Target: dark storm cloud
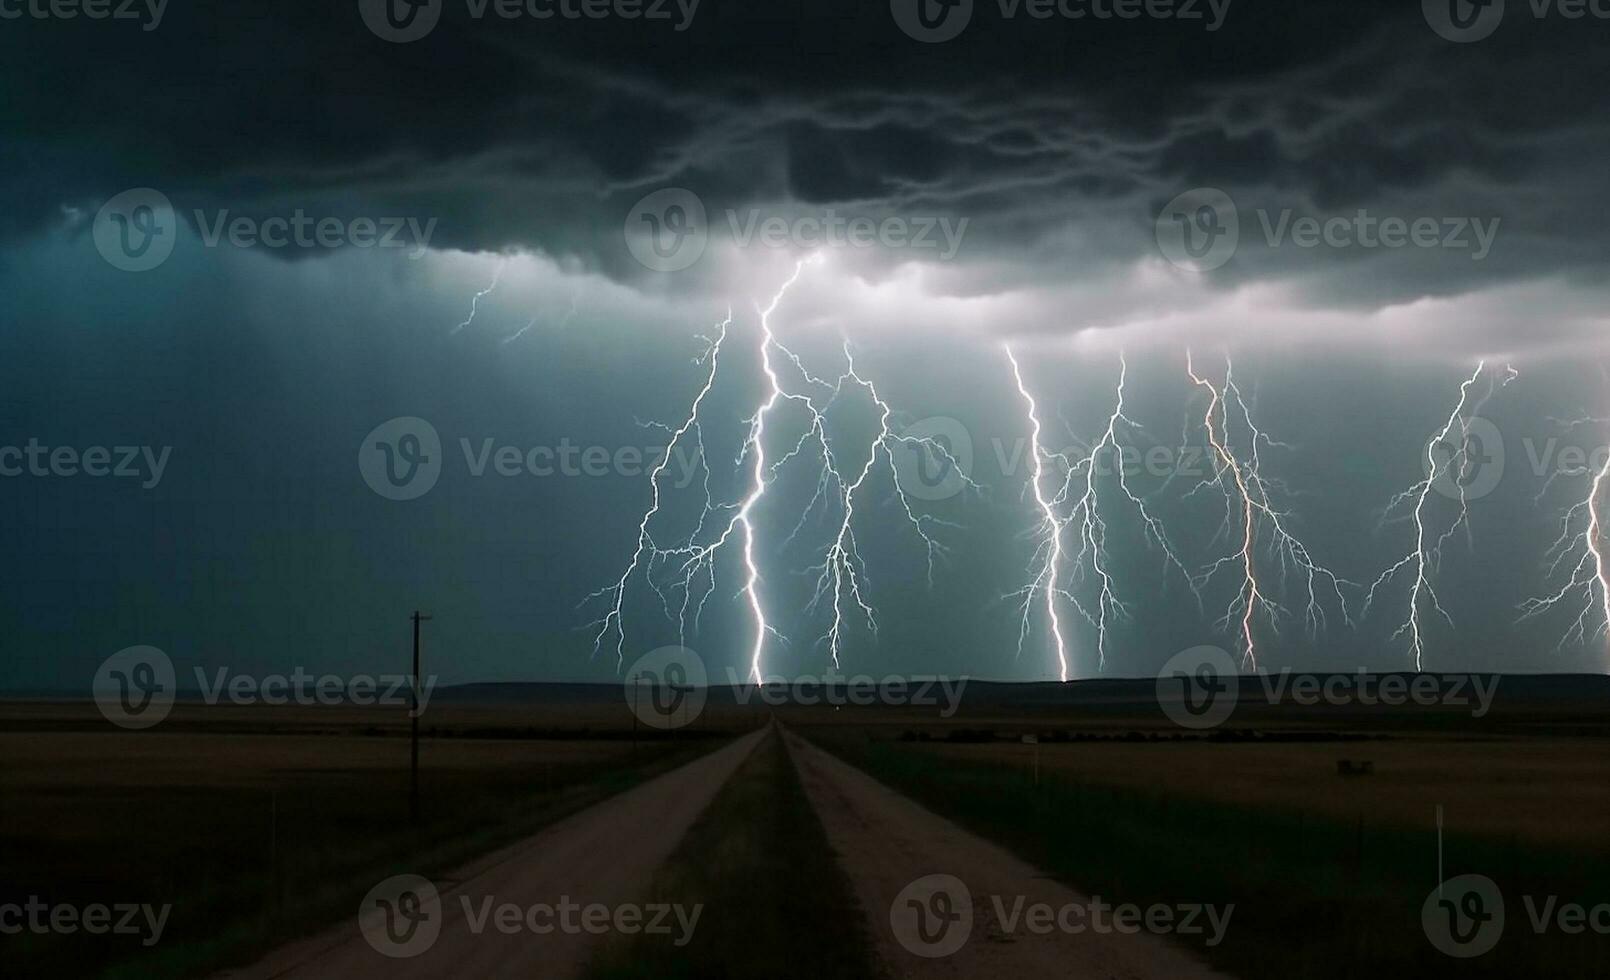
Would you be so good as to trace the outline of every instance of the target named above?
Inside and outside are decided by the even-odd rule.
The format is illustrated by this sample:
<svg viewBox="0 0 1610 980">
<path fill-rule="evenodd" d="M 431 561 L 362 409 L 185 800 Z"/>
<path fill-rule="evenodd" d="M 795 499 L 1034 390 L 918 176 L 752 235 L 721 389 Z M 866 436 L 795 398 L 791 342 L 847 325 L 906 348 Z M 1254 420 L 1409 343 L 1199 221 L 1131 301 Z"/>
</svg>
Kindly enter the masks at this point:
<svg viewBox="0 0 1610 980">
<path fill-rule="evenodd" d="M 366 30 L 355 3 L 191 4 L 174 0 L 157 31 L 117 22 L 14 20 L 1 23 L 0 232 L 13 238 L 61 224 L 64 205 L 85 213 L 126 186 L 157 185 L 180 206 L 265 215 L 299 207 L 327 214 L 408 214 L 440 218 L 434 246 L 480 250 L 525 247 L 576 257 L 620 279 L 642 274 L 624 252 L 619 228 L 633 201 L 658 186 L 685 185 L 702 195 L 717 224 L 726 208 L 842 206 L 863 214 L 942 213 L 971 219 L 965 259 L 1013 263 L 1016 276 L 1052 281 L 1092 276 L 1155 253 L 1150 225 L 1164 203 L 1192 186 L 1224 187 L 1244 209 L 1344 215 L 1360 208 L 1411 218 L 1423 213 L 1502 218 L 1505 246 L 1478 267 L 1461 257 L 1393 255 L 1391 263 L 1294 249 L 1247 249 L 1209 287 L 1325 271 L 1313 289 L 1337 302 L 1363 306 L 1527 275 L 1595 270 L 1605 259 L 1604 223 L 1590 219 L 1610 197 L 1602 169 L 1582 166 L 1606 151 L 1603 46 L 1610 24 L 1513 15 L 1489 41 L 1457 46 L 1434 35 L 1415 3 L 1233 1 L 1219 31 L 1183 21 L 1002 18 L 998 4 L 979 0 L 967 31 L 948 44 L 919 44 L 902 34 L 882 1 L 756 5 L 704 0 L 687 31 L 651 21 L 470 18 L 463 0 L 446 3 L 441 24 L 421 42 L 392 45 Z"/>
</svg>

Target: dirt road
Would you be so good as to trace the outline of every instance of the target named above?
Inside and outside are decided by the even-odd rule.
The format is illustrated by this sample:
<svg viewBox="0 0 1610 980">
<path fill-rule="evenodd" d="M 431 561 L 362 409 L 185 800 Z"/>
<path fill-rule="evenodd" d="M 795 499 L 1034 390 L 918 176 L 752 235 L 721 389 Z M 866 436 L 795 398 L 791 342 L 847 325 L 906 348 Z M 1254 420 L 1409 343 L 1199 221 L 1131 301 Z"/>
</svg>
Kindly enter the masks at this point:
<svg viewBox="0 0 1610 980">
<path fill-rule="evenodd" d="M 510 904 L 524 911 L 536 906 L 558 907 L 565 900 L 584 906 L 598 902 L 611 908 L 641 900 L 653 873 L 765 733 L 763 729 L 744 736 L 706 756 L 572 816 L 532 836 L 431 882 L 441 896 L 438 905 L 417 887 L 380 897 L 395 909 L 404 895 L 423 919 L 437 918 L 440 932 L 430 941 L 431 928 L 386 932 L 379 908 L 370 908 L 369 936 L 360 928 L 358 911 L 324 934 L 283 947 L 252 966 L 221 975 L 238 979 L 352 980 L 376 975 L 392 980 L 458 977 L 577 977 L 599 935 L 558 930 L 538 934 L 521 922 L 507 933 L 483 910 Z M 406 956 L 382 955 L 370 940 L 393 953 L 409 952 Z M 545 926 L 560 920 L 545 913 L 538 923 Z"/>
<path fill-rule="evenodd" d="M 785 736 L 809 796 L 869 918 L 875 947 L 888 975 L 895 978 L 1058 978 L 1192 980 L 1220 977 L 1179 946 L 1157 935 L 1083 932 L 1076 934 L 1056 928 L 1040 935 L 1029 928 L 1029 908 L 1041 903 L 1056 911 L 1072 905 L 1088 906 L 1087 898 L 1054 881 L 1010 853 L 912 802 L 847 764 L 791 734 Z M 1095 921 L 1070 915 L 1066 921 L 1073 925 Z"/>
</svg>

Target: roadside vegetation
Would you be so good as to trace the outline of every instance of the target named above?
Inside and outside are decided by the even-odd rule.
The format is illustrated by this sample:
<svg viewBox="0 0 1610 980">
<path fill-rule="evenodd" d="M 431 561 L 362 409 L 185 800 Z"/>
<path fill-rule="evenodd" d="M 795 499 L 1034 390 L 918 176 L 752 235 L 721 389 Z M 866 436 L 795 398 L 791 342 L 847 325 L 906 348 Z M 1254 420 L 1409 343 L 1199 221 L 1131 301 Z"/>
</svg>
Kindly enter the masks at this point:
<svg viewBox="0 0 1610 980">
<path fill-rule="evenodd" d="M 1216 948 L 1192 947 L 1212 965 L 1245 980 L 1350 980 L 1365 976 L 1478 977 L 1581 977 L 1610 975 L 1610 938 L 1587 930 L 1572 936 L 1554 927 L 1537 936 L 1522 896 L 1533 895 L 1539 910 L 1550 895 L 1589 907 L 1610 901 L 1610 846 L 1573 848 L 1449 832 L 1445 840 L 1443 879 L 1470 872 L 1493 878 L 1505 895 L 1506 928 L 1496 949 L 1481 958 L 1458 960 L 1435 951 L 1421 928 L 1422 905 L 1439 881 L 1435 827 L 1419 831 L 1358 816 L 1345 820 L 1321 805 L 1309 811 L 1207 799 L 1174 789 L 1166 769 L 1153 773 L 1152 789 L 1084 782 L 1050 766 L 1035 769 L 1022 745 L 1002 745 L 999 760 L 953 758 L 917 743 L 826 726 L 802 733 L 891 787 L 983 836 L 994 839 L 1071 886 L 1112 901 L 1235 903 L 1235 913 L 1225 941 Z"/>
<path fill-rule="evenodd" d="M 588 969 L 589 980 L 854 980 L 875 978 L 871 941 L 849 880 L 840 869 L 780 736 L 774 730 L 725 786 L 656 875 L 649 901 L 705 906 L 691 942 L 676 948 L 668 936 L 619 937 L 601 949 Z"/>
<path fill-rule="evenodd" d="M 283 942 L 354 917 L 361 897 L 376 883 L 398 872 L 438 875 L 724 744 L 731 732 L 713 730 L 658 736 L 592 720 L 569 731 L 486 729 L 472 712 L 461 725 L 429 728 L 421 744 L 420 820 L 410 822 L 406 727 L 355 713 L 281 717 L 259 709 L 229 713 L 227 724 L 172 725 L 153 732 L 108 731 L 87 724 L 53 731 L 28 719 L 0 724 L 0 747 L 8 761 L 0 771 L 0 875 L 6 894 L 58 904 L 127 903 L 172 904 L 159 942 L 146 948 L 137 937 L 87 934 L 7 936 L 0 950 L 0 963 L 26 964 L 27 976 L 197 977 L 249 961 Z"/>
</svg>

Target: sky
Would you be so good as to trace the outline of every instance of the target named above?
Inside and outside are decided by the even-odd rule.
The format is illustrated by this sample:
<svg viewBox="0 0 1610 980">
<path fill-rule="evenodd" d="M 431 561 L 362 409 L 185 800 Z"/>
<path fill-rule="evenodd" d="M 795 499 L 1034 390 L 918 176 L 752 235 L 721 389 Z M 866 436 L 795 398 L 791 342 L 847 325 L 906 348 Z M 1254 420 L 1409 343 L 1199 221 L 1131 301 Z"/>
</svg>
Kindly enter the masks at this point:
<svg viewBox="0 0 1610 980">
<path fill-rule="evenodd" d="M 443 680 L 618 680 L 639 655 L 678 641 L 700 653 L 717 679 L 741 679 L 758 665 L 765 675 L 945 673 L 1014 680 L 1153 675 L 1178 650 L 1212 643 L 1257 669 L 1604 671 L 1607 659 L 1597 511 L 1610 431 L 1605 355 L 1606 43 L 1610 22 L 1588 7 L 1534 2 L 1089 2 L 529 3 L 130 4 L 126 16 L 0 0 L 0 499 L 5 504 L 0 689 L 78 691 L 113 651 L 149 643 L 187 670 L 369 672 L 405 669 L 413 609 L 428 610 L 427 666 Z M 656 454 L 680 428 L 679 450 L 655 479 Z"/>
</svg>

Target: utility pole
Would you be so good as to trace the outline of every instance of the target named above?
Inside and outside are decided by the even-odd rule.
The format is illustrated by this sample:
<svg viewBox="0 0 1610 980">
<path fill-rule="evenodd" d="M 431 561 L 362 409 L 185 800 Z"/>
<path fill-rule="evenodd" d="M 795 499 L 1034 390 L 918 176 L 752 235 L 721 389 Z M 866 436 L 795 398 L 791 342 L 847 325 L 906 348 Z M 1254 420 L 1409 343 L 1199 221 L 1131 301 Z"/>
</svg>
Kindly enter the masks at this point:
<svg viewBox="0 0 1610 980">
<path fill-rule="evenodd" d="M 411 616 L 413 627 L 413 651 L 411 712 L 410 818 L 413 824 L 417 825 L 419 820 L 418 767 L 419 763 L 420 646 L 420 622 L 430 620 L 432 616 L 424 614 L 417 610 Z"/>
<path fill-rule="evenodd" d="M 633 687 L 633 712 L 632 743 L 633 759 L 636 760 L 638 745 L 638 724 L 640 712 L 640 699 L 642 675 L 640 673 L 632 675 L 631 680 Z"/>
</svg>

